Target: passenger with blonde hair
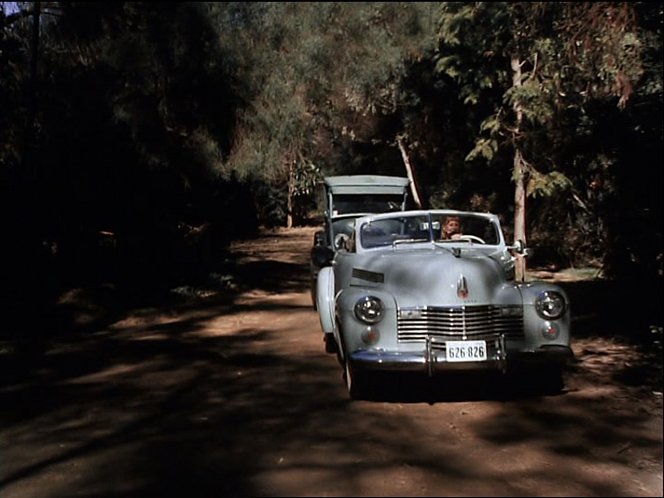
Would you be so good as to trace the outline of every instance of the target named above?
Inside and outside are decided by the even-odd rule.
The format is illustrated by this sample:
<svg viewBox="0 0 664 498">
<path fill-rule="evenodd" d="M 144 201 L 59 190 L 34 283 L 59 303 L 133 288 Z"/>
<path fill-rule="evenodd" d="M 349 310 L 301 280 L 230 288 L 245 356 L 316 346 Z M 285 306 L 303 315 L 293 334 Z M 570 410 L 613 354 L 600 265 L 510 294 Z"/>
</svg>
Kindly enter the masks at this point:
<svg viewBox="0 0 664 498">
<path fill-rule="evenodd" d="M 461 235 L 461 229 L 460 220 L 458 216 L 447 216 L 441 230 L 441 239 L 444 240 L 458 239 Z"/>
</svg>

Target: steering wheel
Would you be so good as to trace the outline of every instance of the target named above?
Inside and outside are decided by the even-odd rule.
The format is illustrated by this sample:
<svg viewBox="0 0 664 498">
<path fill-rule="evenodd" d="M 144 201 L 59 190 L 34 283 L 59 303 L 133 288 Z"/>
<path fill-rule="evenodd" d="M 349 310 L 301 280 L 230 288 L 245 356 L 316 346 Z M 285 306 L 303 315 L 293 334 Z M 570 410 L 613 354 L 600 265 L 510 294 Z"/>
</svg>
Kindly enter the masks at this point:
<svg viewBox="0 0 664 498">
<path fill-rule="evenodd" d="M 461 235 L 455 240 L 461 240 L 469 242 L 476 242 L 482 244 L 486 244 L 486 242 L 481 238 L 477 236 L 464 234 L 465 235 Z"/>
</svg>

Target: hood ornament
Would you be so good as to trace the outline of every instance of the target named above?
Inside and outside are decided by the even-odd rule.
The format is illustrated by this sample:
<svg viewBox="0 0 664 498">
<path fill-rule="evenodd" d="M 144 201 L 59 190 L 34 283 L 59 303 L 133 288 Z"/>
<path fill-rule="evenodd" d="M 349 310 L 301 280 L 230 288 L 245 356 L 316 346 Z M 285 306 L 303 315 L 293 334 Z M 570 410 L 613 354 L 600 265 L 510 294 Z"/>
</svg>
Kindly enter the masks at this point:
<svg viewBox="0 0 664 498">
<path fill-rule="evenodd" d="M 469 295 L 468 287 L 466 278 L 462 275 L 458 278 L 457 285 L 457 296 L 462 299 L 466 299 Z"/>
</svg>

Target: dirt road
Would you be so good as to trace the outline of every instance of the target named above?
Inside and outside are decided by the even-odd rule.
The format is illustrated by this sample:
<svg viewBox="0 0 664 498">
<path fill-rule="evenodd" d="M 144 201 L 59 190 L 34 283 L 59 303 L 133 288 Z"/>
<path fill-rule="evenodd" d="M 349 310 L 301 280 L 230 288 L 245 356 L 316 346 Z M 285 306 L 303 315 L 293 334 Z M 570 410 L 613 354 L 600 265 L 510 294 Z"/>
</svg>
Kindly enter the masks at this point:
<svg viewBox="0 0 664 498">
<path fill-rule="evenodd" d="M 93 332 L 54 339 L 30 346 L 13 341 L 0 342 L 0 497 L 9 498 L 164 496 L 662 496 L 662 394 L 647 386 L 636 386 L 620 380 L 625 367 L 640 360 L 636 347 L 605 337 L 582 337 L 574 342 L 577 359 L 567 375 L 567 392 L 554 396 L 534 396 L 503 389 L 489 379 L 456 380 L 454 385 L 420 378 L 390 378 L 375 400 L 350 401 L 335 356 L 325 353 L 316 313 L 312 309 L 307 284 L 307 254 L 313 231 L 309 228 L 269 232 L 254 240 L 235 244 L 234 248 L 242 257 L 232 276 L 218 275 L 228 288 L 188 289 L 192 298 L 186 303 L 136 310 Z"/>
</svg>

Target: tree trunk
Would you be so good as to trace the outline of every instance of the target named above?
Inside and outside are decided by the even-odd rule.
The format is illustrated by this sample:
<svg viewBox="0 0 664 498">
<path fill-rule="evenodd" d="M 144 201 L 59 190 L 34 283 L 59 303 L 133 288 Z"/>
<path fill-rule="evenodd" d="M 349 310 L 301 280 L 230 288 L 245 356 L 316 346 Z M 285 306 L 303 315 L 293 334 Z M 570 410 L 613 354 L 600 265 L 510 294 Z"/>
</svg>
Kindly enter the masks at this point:
<svg viewBox="0 0 664 498">
<path fill-rule="evenodd" d="M 515 189 L 514 236 L 515 240 L 521 239 L 526 245 L 526 175 L 524 158 L 520 149 L 519 140 L 520 127 L 522 122 L 523 112 L 520 104 L 516 101 L 513 106 L 516 116 L 516 120 L 513 138 L 514 150 L 513 176 L 515 183 Z M 516 254 L 515 271 L 515 277 L 517 281 L 524 281 L 526 276 L 526 258 L 520 254 Z M 522 77 L 520 59 L 514 55 L 511 60 L 511 66 L 513 73 L 513 87 L 521 87 Z"/>
<path fill-rule="evenodd" d="M 288 182 L 287 189 L 288 187 L 287 198 L 287 215 L 286 228 L 292 228 L 294 223 L 293 216 L 293 198 L 295 189 L 294 184 L 295 181 L 294 176 L 294 161 L 289 161 L 288 168 Z"/>
<path fill-rule="evenodd" d="M 526 193 L 524 177 L 524 167 L 523 158 L 521 152 L 518 148 L 515 150 L 514 159 L 515 195 L 514 199 L 515 203 L 514 224 L 514 240 L 520 239 L 526 244 Z M 516 254 L 515 276 L 517 281 L 524 281 L 526 276 L 526 258 L 520 254 Z"/>
<path fill-rule="evenodd" d="M 416 206 L 421 209 L 422 205 L 418 192 L 417 186 L 416 185 L 412 168 L 407 152 L 403 143 L 403 137 L 398 136 L 396 140 L 401 153 L 410 183 L 411 190 Z"/>
</svg>

